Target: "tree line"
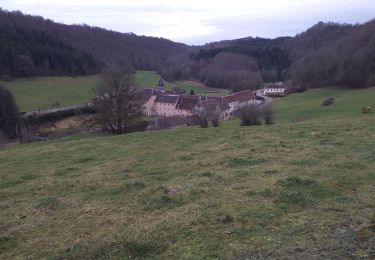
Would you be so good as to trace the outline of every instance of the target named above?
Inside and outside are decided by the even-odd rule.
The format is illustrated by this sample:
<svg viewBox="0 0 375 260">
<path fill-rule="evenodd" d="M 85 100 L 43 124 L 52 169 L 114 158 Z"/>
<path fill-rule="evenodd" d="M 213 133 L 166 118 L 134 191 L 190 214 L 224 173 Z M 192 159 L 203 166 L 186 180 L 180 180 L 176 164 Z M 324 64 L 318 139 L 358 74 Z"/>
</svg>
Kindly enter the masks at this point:
<svg viewBox="0 0 375 260">
<path fill-rule="evenodd" d="M 141 36 L 130 33 L 120 33 L 96 27 L 85 25 L 65 25 L 37 16 L 26 15 L 18 11 L 11 12 L 0 9 L 0 77 L 8 76 L 19 77 L 41 75 L 81 75 L 99 73 L 109 64 L 115 63 L 135 69 L 156 70 L 168 58 L 183 53 L 188 53 L 189 46 L 161 38 Z"/>
<path fill-rule="evenodd" d="M 162 38 L 139 36 L 132 33 L 121 33 L 85 25 L 65 25 L 35 16 L 25 15 L 20 12 L 10 12 L 0 9 L 0 77 L 13 76 L 56 75 L 83 75 L 101 72 L 106 65 L 115 63 L 127 67 L 131 67 L 133 71 L 137 69 L 154 70 L 161 74 L 166 80 L 197 79 L 212 87 L 225 88 L 234 90 L 253 89 L 261 87 L 263 82 L 285 81 L 299 89 L 333 86 L 331 85 L 354 88 L 375 86 L 375 21 L 353 25 L 321 22 L 295 37 L 282 37 L 273 39 L 255 38 L 251 37 L 233 40 L 210 43 L 203 46 L 189 46 Z"/>
<path fill-rule="evenodd" d="M 160 71 L 163 76 L 170 80 L 187 78 L 191 77 L 196 78 L 213 87 L 228 88 L 235 90 L 256 88 L 261 86 L 263 82 L 286 81 L 291 85 L 301 89 L 334 86 L 357 88 L 375 86 L 375 19 L 366 23 L 353 25 L 321 22 L 295 37 L 283 37 L 274 39 L 252 38 L 252 37 L 228 41 L 224 41 L 208 44 L 185 56 L 171 58 Z"/>
</svg>

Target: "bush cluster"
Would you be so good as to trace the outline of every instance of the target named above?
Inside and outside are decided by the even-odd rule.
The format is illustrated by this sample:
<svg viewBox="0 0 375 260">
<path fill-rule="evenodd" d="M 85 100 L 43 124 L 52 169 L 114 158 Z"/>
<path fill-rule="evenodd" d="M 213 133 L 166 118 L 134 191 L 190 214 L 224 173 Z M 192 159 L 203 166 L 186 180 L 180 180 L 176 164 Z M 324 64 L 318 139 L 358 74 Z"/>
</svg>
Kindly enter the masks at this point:
<svg viewBox="0 0 375 260">
<path fill-rule="evenodd" d="M 241 124 L 244 126 L 256 125 L 260 125 L 264 122 L 265 124 L 269 125 L 274 123 L 274 110 L 271 104 L 269 103 L 267 104 L 261 105 L 251 104 L 246 106 L 239 110 L 238 115 L 241 120 Z"/>
</svg>

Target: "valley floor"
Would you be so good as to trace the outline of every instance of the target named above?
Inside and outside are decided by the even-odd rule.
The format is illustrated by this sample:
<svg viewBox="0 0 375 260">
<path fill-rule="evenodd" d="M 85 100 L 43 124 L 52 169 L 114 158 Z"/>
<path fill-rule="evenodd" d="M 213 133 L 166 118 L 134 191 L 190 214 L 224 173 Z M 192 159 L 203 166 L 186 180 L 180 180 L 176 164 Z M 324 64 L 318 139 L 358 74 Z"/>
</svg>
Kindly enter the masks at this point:
<svg viewBox="0 0 375 260">
<path fill-rule="evenodd" d="M 56 105 L 60 106 L 64 106 L 80 104 L 90 102 L 95 93 L 95 89 L 100 83 L 100 75 L 92 75 L 90 76 L 71 77 L 65 76 L 43 77 L 19 78 L 9 82 L 0 81 L 0 84 L 9 88 L 14 96 L 20 111 L 25 112 L 37 110 L 44 110 L 56 107 Z M 206 86 L 198 82 L 191 81 L 187 82 L 165 82 L 166 90 L 173 90 L 175 86 L 189 94 L 192 89 L 196 94 L 214 96 L 226 95 L 228 91 L 223 89 L 211 88 Z M 149 88 L 154 88 L 161 77 L 156 72 L 140 70 L 135 73 L 135 84 L 140 87 Z"/>
</svg>

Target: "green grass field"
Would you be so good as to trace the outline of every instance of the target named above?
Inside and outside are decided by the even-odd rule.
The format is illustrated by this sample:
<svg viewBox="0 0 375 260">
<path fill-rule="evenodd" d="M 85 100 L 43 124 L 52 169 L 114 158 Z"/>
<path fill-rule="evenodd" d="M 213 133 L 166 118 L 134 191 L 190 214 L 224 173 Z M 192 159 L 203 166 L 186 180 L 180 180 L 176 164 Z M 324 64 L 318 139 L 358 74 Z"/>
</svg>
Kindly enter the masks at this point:
<svg viewBox="0 0 375 260">
<path fill-rule="evenodd" d="M 20 111 L 28 111 L 51 108 L 52 104 L 59 102 L 61 106 L 88 102 L 94 94 L 94 90 L 97 85 L 99 80 L 99 76 L 75 77 L 71 77 L 59 76 L 57 77 L 40 77 L 16 79 L 10 82 L 0 82 L 11 90 L 19 107 Z"/>
<path fill-rule="evenodd" d="M 11 90 L 21 111 L 23 112 L 41 109 L 46 109 L 51 108 L 54 103 L 59 102 L 61 106 L 84 103 L 90 101 L 94 94 L 94 89 L 100 83 L 100 78 L 97 74 L 93 76 L 81 77 L 68 77 L 64 76 L 52 77 L 44 77 L 24 78 L 16 79 L 11 82 L 0 82 Z M 227 90 L 211 88 L 198 85 L 197 83 L 184 83 L 178 82 L 174 83 L 166 82 L 166 87 L 169 91 L 175 86 L 177 86 L 189 93 L 192 88 L 197 94 L 208 95 L 224 95 Z M 143 87 L 155 87 L 159 79 L 159 75 L 151 71 L 137 71 L 135 78 L 136 84 L 137 84 Z"/>
<path fill-rule="evenodd" d="M 227 95 L 228 91 L 224 89 L 212 88 L 201 85 L 194 82 L 165 82 L 166 88 L 168 90 L 172 90 L 176 86 L 183 90 L 185 90 L 188 94 L 192 90 L 197 94 L 203 95 L 214 96 Z M 161 77 L 155 72 L 152 71 L 138 70 L 135 76 L 136 83 L 143 87 L 155 87 Z"/>
<path fill-rule="evenodd" d="M 278 120 L 282 122 L 295 122 L 318 118 L 326 118 L 324 119 L 343 117 L 348 118 L 357 117 L 363 106 L 370 106 L 374 111 L 375 107 L 375 87 L 371 88 L 358 90 L 348 89 L 347 90 L 330 88 L 326 89 L 313 89 L 300 94 L 294 94 L 278 100 L 275 103 L 275 107 L 279 112 L 277 115 Z M 334 104 L 330 106 L 321 106 L 321 104 L 325 99 L 333 96 L 334 100 Z"/>
<path fill-rule="evenodd" d="M 310 117 L 299 117 L 317 110 L 326 94 L 338 95 L 336 91 L 316 90 L 290 96 L 277 103 L 280 120 L 272 126 L 241 127 L 238 120 L 225 122 L 218 128 L 189 128 L 158 132 L 135 133 L 121 136 L 99 135 L 84 135 L 60 140 L 34 143 L 0 149 L 0 259 L 94 259 L 257 259 L 261 258 L 294 259 L 363 259 L 375 257 L 375 114 L 361 114 L 359 106 L 374 99 L 374 89 L 340 92 L 340 97 L 329 109 L 317 112 Z M 346 100 L 346 106 L 340 102 L 341 98 Z M 358 100 L 361 95 L 368 100 Z"/>
</svg>

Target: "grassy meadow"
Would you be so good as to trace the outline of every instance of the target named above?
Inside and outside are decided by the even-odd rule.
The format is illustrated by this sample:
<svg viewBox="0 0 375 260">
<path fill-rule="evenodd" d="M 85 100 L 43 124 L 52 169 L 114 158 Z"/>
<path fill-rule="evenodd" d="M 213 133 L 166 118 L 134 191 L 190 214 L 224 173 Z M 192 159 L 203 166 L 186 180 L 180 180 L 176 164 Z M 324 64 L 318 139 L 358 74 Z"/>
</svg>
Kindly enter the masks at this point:
<svg viewBox="0 0 375 260">
<path fill-rule="evenodd" d="M 0 82 L 0 84 L 4 85 L 10 89 L 14 96 L 20 110 L 24 112 L 41 109 L 47 109 L 52 107 L 52 105 L 58 102 L 63 106 L 88 102 L 94 94 L 94 90 L 99 81 L 99 76 L 72 77 L 64 76 L 57 76 L 53 77 L 44 77 L 20 78 L 10 82 Z"/>
<path fill-rule="evenodd" d="M 165 86 L 167 90 L 172 90 L 175 86 L 180 88 L 181 90 L 185 90 L 187 94 L 192 90 L 197 94 L 201 95 L 216 96 L 226 95 L 229 91 L 222 89 L 207 87 L 199 83 L 187 81 L 187 82 L 182 81 L 172 82 L 165 82 Z M 138 70 L 135 76 L 135 82 L 141 86 L 150 88 L 151 87 L 155 87 L 161 77 L 155 72 L 153 71 Z"/>
<path fill-rule="evenodd" d="M 187 128 L 168 131 L 137 133 L 120 136 L 100 135 L 84 135 L 53 141 L 33 143 L 0 149 L 0 258 L 59 259 L 216 259 L 291 258 L 362 259 L 375 257 L 375 114 L 360 114 L 360 108 L 365 101 L 358 101 L 356 97 L 363 95 L 370 102 L 375 99 L 375 90 L 369 89 L 348 94 L 329 90 L 315 90 L 293 95 L 278 101 L 279 120 L 275 125 L 265 126 L 241 127 L 238 120 L 225 122 L 218 128 Z M 340 95 L 333 105 L 308 117 L 300 118 L 315 111 L 327 95 Z M 340 98 L 348 102 L 345 106 Z"/>
<path fill-rule="evenodd" d="M 20 78 L 10 82 L 4 82 L 0 81 L 0 84 L 4 85 L 11 90 L 21 111 L 23 112 L 41 109 L 48 109 L 58 102 L 62 105 L 60 106 L 84 103 L 90 101 L 94 94 L 94 90 L 100 81 L 100 77 L 97 74 L 92 76 L 78 77 L 59 76 L 49 77 Z M 189 93 L 193 89 L 197 94 L 208 95 L 224 95 L 228 91 L 221 89 L 209 88 L 194 82 L 178 82 L 174 83 L 166 82 L 166 88 L 171 91 L 175 85 Z M 135 83 L 142 87 L 155 87 L 159 79 L 159 75 L 152 71 L 138 71 L 135 75 Z"/>
<path fill-rule="evenodd" d="M 290 95 L 285 98 L 279 99 L 275 102 L 275 108 L 278 110 L 277 117 L 280 122 L 293 122 L 304 121 L 314 119 L 333 119 L 342 117 L 349 118 L 357 117 L 360 112 L 362 107 L 369 106 L 374 110 L 375 108 L 375 87 L 371 88 L 363 89 L 337 89 L 333 88 L 321 89 L 313 89 L 303 93 Z M 330 106 L 321 106 L 322 102 L 329 97 L 334 97 L 334 104 Z"/>
</svg>

